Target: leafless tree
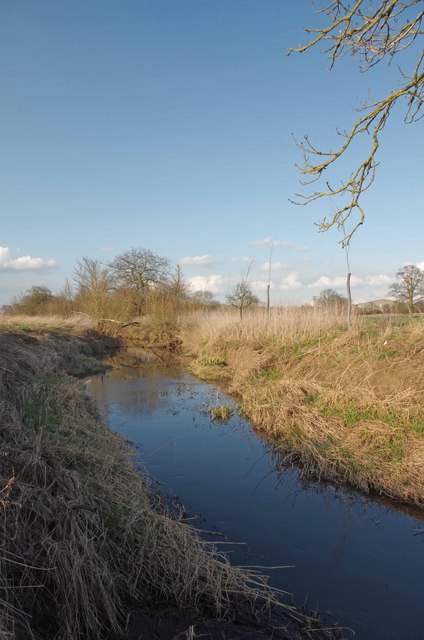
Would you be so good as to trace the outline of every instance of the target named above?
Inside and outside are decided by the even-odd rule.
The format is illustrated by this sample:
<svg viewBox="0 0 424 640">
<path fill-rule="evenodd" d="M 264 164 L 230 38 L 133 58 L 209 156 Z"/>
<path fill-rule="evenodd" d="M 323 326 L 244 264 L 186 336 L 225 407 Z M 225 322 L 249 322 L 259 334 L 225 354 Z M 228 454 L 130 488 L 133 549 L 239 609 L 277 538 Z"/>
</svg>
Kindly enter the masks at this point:
<svg viewBox="0 0 424 640">
<path fill-rule="evenodd" d="M 22 314 L 30 316 L 39 315 L 44 315 L 47 313 L 52 312 L 52 306 L 56 299 L 51 290 L 44 286 L 33 286 L 22 294 L 12 300 L 9 310 L 10 314 Z"/>
<path fill-rule="evenodd" d="M 251 258 L 249 262 L 245 273 L 242 277 L 241 281 L 235 285 L 230 293 L 226 297 L 227 303 L 238 308 L 240 315 L 240 321 L 243 321 L 243 313 L 245 308 L 259 303 L 259 299 L 253 294 L 251 286 L 248 282 L 248 280 L 251 268 L 255 258 Z"/>
<path fill-rule="evenodd" d="M 227 303 L 238 308 L 240 315 L 240 320 L 244 319 L 243 318 L 244 309 L 251 306 L 259 303 L 259 299 L 253 294 L 251 287 L 247 282 L 243 281 L 234 286 L 232 290 L 226 297 Z"/>
<path fill-rule="evenodd" d="M 358 109 L 358 117 L 350 130 L 338 131 L 341 140 L 340 145 L 333 150 L 316 149 L 307 135 L 298 144 L 303 153 L 304 162 L 299 171 L 306 177 L 303 184 L 308 185 L 322 178 L 326 171 L 353 146 L 354 140 L 368 136 L 369 146 L 366 156 L 351 173 L 342 180 L 340 185 L 332 185 L 326 180 L 324 190 L 316 190 L 308 194 L 298 194 L 295 203 L 303 205 L 328 196 L 338 203 L 336 209 L 319 223 L 320 230 L 325 231 L 336 225 L 345 223 L 352 215 L 349 233 L 341 241 L 348 244 L 353 234 L 363 222 L 365 217 L 360 198 L 374 180 L 381 134 L 392 112 L 401 102 L 405 102 L 405 124 L 415 123 L 421 116 L 421 109 L 424 99 L 424 54 L 421 41 L 424 12 L 423 0 L 354 0 L 351 4 L 343 0 L 332 0 L 316 11 L 327 19 L 325 26 L 318 28 L 305 28 L 311 39 L 305 45 L 290 49 L 289 53 L 295 52 L 302 53 L 323 43 L 332 68 L 338 59 L 347 54 L 351 55 L 358 59 L 362 71 L 366 71 L 385 60 L 390 61 L 401 52 L 413 47 L 417 48 L 414 66 L 408 73 L 400 70 L 400 86 L 389 87 L 386 96 L 375 101 L 369 101 Z M 340 202 L 339 196 L 345 196 Z"/>
<path fill-rule="evenodd" d="M 157 316 L 160 315 L 162 320 L 166 318 L 175 320 L 183 310 L 189 298 L 188 286 L 185 280 L 180 266 L 178 264 L 168 280 L 156 284 L 148 293 L 148 306 L 149 314 L 152 313 Z"/>
<path fill-rule="evenodd" d="M 419 269 L 416 265 L 406 265 L 406 266 L 398 270 L 396 276 L 397 282 L 390 286 L 388 294 L 394 297 L 401 302 L 405 303 L 408 309 L 409 315 L 412 316 L 414 308 L 414 305 L 424 299 L 424 272 Z"/>
<path fill-rule="evenodd" d="M 314 304 L 319 307 L 323 308 L 327 308 L 336 309 L 337 311 L 341 311 L 345 309 L 348 303 L 347 299 L 336 291 L 332 289 L 324 289 L 318 296 L 314 298 Z"/>
<path fill-rule="evenodd" d="M 197 305 L 204 307 L 212 307 L 219 306 L 219 302 L 215 299 L 213 293 L 207 290 L 199 290 L 201 291 L 196 291 L 192 293 L 190 297 L 193 302 Z"/>
<path fill-rule="evenodd" d="M 101 261 L 84 256 L 78 261 L 73 273 L 73 279 L 77 289 L 76 301 L 78 305 L 83 307 L 83 310 L 99 320 L 105 317 L 108 296 L 112 288 L 112 280 L 109 268 Z"/>
<path fill-rule="evenodd" d="M 137 315 L 142 313 L 148 291 L 159 284 L 167 281 L 169 277 L 170 267 L 169 260 L 158 255 L 147 249 L 141 248 L 134 248 L 116 257 L 110 264 L 115 283 L 118 288 L 125 288 L 133 297 L 134 310 Z"/>
</svg>

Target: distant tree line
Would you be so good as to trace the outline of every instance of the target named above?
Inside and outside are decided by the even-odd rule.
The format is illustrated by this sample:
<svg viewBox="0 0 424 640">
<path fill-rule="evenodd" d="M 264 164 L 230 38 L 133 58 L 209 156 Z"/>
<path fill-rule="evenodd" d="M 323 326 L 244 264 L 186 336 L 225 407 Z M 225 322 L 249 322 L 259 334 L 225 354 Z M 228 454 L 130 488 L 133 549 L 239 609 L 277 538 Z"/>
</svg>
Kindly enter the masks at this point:
<svg viewBox="0 0 424 640">
<path fill-rule="evenodd" d="M 395 300 L 382 301 L 378 307 L 372 302 L 366 303 L 359 308 L 360 313 L 408 313 L 411 317 L 414 312 L 419 313 L 424 313 L 424 271 L 415 265 L 406 265 L 398 270 L 395 276 L 395 280 L 390 286 L 387 295 Z M 318 296 L 314 298 L 314 305 L 324 308 L 332 308 L 341 311 L 347 308 L 348 299 L 332 289 L 325 289 Z"/>
<path fill-rule="evenodd" d="M 2 306 L 3 313 L 14 315 L 42 316 L 53 315 L 68 317 L 73 313 L 87 314 L 98 322 L 107 321 L 128 322 L 140 316 L 151 316 L 163 321 L 174 320 L 180 313 L 201 309 L 214 309 L 221 306 L 210 291 L 190 291 L 179 265 L 173 269 L 169 260 L 143 248 L 133 248 L 119 255 L 109 262 L 84 256 L 77 261 L 71 281 L 66 281 L 59 294 L 53 294 L 46 286 L 34 286 L 12 300 L 10 304 Z M 415 265 L 406 265 L 397 271 L 394 282 L 390 287 L 388 293 L 395 301 L 388 300 L 377 309 L 370 303 L 357 310 L 361 313 L 405 313 L 424 312 L 424 272 Z M 260 300 L 253 294 L 251 285 L 247 281 L 248 272 L 226 295 L 226 304 L 238 309 L 241 321 L 246 309 L 259 306 Z M 343 313 L 348 308 L 348 299 L 333 289 L 326 289 L 313 299 L 314 306 Z"/>
<path fill-rule="evenodd" d="M 199 291 L 192 293 L 185 281 L 180 267 L 172 268 L 169 260 L 143 248 L 133 248 L 117 256 L 110 262 L 104 262 L 98 259 L 85 256 L 78 260 L 71 281 L 66 281 L 64 286 L 58 294 L 54 294 L 45 286 L 34 286 L 12 300 L 10 304 L 3 307 L 2 312 L 13 315 L 21 314 L 30 316 L 43 315 L 58 315 L 66 317 L 75 312 L 86 314 L 98 321 L 109 319 L 124 322 L 143 315 L 153 315 L 163 320 L 172 318 L 182 311 L 216 307 L 220 304 L 209 291 Z"/>
</svg>

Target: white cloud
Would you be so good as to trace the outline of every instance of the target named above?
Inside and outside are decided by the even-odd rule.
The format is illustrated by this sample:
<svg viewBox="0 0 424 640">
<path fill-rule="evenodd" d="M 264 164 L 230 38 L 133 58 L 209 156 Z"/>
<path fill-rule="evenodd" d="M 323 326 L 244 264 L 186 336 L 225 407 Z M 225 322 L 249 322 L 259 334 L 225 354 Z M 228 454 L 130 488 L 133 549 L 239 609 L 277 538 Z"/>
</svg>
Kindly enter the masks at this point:
<svg viewBox="0 0 424 640">
<path fill-rule="evenodd" d="M 282 290 L 289 290 L 291 291 L 296 290 L 302 287 L 302 283 L 298 278 L 298 274 L 293 272 L 288 274 L 287 276 L 282 279 L 280 285 L 277 287 Z"/>
<path fill-rule="evenodd" d="M 421 270 L 424 271 L 424 261 L 417 263 L 416 262 L 416 266 Z"/>
<path fill-rule="evenodd" d="M 185 266 L 192 266 L 190 265 L 199 266 L 210 266 L 214 264 L 214 258 L 210 255 L 205 255 L 199 256 L 185 256 L 179 260 L 179 264 Z"/>
<path fill-rule="evenodd" d="M 223 276 L 217 274 L 206 277 L 202 276 L 194 276 L 186 279 L 187 283 L 192 292 L 201 291 L 209 291 L 215 293 L 223 289 L 225 284 L 225 280 Z"/>
<path fill-rule="evenodd" d="M 252 288 L 257 291 L 267 291 L 268 281 L 262 280 L 255 280 L 257 281 L 252 281 L 251 284 Z M 270 285 L 270 289 L 274 289 L 275 287 L 271 281 Z"/>
<path fill-rule="evenodd" d="M 281 270 L 287 267 L 288 265 L 284 263 L 277 261 L 271 263 L 271 267 L 272 271 L 276 271 Z M 269 262 L 267 262 L 260 265 L 259 266 L 260 269 L 264 271 L 268 271 L 269 269 Z"/>
<path fill-rule="evenodd" d="M 46 260 L 39 258 L 35 258 L 28 255 L 15 258 L 11 257 L 11 252 L 9 248 L 0 246 L 0 271 L 15 271 L 38 270 L 52 269 L 57 268 L 57 264 L 55 260 L 51 259 Z"/>
<path fill-rule="evenodd" d="M 381 274 L 377 275 L 371 275 L 367 276 L 366 280 L 367 284 L 374 287 L 387 286 L 391 284 L 393 282 L 394 278 L 389 276 L 385 274 Z"/>
<path fill-rule="evenodd" d="M 321 289 L 345 286 L 346 284 L 346 276 L 339 276 L 331 278 L 327 276 L 322 276 L 315 281 L 307 285 L 308 288 L 312 288 Z M 353 275 L 351 278 L 351 285 L 354 286 L 362 283 L 363 279 Z"/>
</svg>

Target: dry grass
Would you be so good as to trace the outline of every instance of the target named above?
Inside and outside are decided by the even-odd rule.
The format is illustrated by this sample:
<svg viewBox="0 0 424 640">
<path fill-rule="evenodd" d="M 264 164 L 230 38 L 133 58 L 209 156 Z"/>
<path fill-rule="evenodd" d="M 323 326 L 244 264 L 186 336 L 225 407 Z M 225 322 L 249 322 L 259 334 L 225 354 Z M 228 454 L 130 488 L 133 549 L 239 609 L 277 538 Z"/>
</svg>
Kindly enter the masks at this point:
<svg viewBox="0 0 424 640">
<path fill-rule="evenodd" d="M 358 317 L 350 330 L 344 329 L 342 317 L 317 309 L 283 309 L 281 314 L 270 318 L 253 314 L 242 323 L 233 315 L 210 314 L 206 317 L 198 316 L 182 336 L 187 352 L 195 359 L 190 368 L 195 374 L 212 381 L 216 367 L 198 364 L 220 359 L 226 365 L 220 367 L 219 378 L 240 401 L 241 408 L 257 429 L 277 439 L 286 461 L 297 461 L 306 472 L 322 478 L 349 483 L 365 491 L 373 490 L 397 499 L 424 507 L 424 477 L 421 471 L 424 464 L 424 323 L 401 323 L 395 318 L 372 319 Z"/>
<path fill-rule="evenodd" d="M 275 310 L 268 319 L 265 311 L 261 309 L 253 310 L 246 314 L 241 324 L 237 312 L 230 309 L 222 310 L 215 312 L 197 312 L 188 319 L 182 333 L 186 348 L 193 348 L 196 354 L 209 355 L 210 350 L 219 351 L 217 343 L 223 341 L 223 353 L 226 345 L 233 343 L 240 345 L 253 344 L 260 348 L 282 346 L 298 341 L 314 339 L 318 340 L 332 332 L 340 331 L 345 325 L 345 316 L 327 309 L 322 309 L 311 307 L 289 307 Z"/>
<path fill-rule="evenodd" d="M 92 403 L 83 391 L 83 385 L 65 375 L 60 366 L 61 359 L 48 340 L 9 332 L 0 332 L 0 429 L 1 437 L 0 466 L 0 640 L 35 638 L 66 640 L 122 637 L 126 613 L 130 607 L 154 607 L 161 603 L 183 607 L 212 616 L 225 617 L 239 605 L 266 608 L 273 604 L 283 608 L 287 623 L 299 628 L 307 619 L 281 600 L 280 596 L 266 586 L 266 580 L 259 574 L 234 568 L 213 546 L 202 541 L 196 531 L 181 522 L 172 520 L 160 510 L 149 488 L 133 467 L 131 451 L 123 441 L 102 424 Z M 305 637 L 318 637 L 313 633 L 305 633 Z"/>
<path fill-rule="evenodd" d="M 58 316 L 35 316 L 13 315 L 0 314 L 0 327 L 10 328 L 11 329 L 29 331 L 33 330 L 64 329 L 70 330 L 78 328 L 94 328 L 94 320 L 85 314 L 73 313 L 70 317 L 66 318 Z"/>
</svg>

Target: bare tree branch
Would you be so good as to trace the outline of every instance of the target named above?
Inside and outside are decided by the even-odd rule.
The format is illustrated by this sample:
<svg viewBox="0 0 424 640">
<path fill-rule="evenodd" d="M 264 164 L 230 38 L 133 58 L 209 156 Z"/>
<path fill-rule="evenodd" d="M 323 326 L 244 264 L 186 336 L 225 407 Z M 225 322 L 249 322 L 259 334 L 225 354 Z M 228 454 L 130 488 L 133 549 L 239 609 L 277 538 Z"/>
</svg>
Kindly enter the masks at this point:
<svg viewBox="0 0 424 640">
<path fill-rule="evenodd" d="M 424 53 L 420 48 L 413 72 L 409 76 L 400 70 L 401 84 L 396 90 L 392 90 L 380 100 L 369 102 L 358 109 L 359 117 L 349 131 L 337 132 L 343 142 L 333 150 L 322 150 L 315 147 L 306 134 L 301 141 L 294 140 L 303 153 L 303 164 L 299 169 L 302 175 L 307 177 L 301 184 L 307 186 L 323 178 L 323 173 L 344 155 L 358 138 L 369 136 L 370 141 L 368 154 L 352 173 L 336 187 L 326 180 L 325 189 L 306 194 L 296 194 L 296 200 L 291 200 L 294 204 L 304 205 L 322 198 L 330 197 L 334 200 L 341 195 L 347 196 L 345 203 L 318 224 L 320 231 L 326 231 L 336 225 L 343 225 L 350 219 L 350 231 L 343 237 L 342 244 L 347 245 L 355 231 L 364 222 L 365 214 L 360 201 L 361 196 L 371 185 L 375 178 L 381 134 L 395 106 L 406 100 L 405 123 L 410 124 L 421 118 L 420 111 L 424 101 Z M 424 34 L 422 29 L 424 16 L 423 0 L 366 0 L 356 0 L 352 6 L 341 0 L 333 0 L 317 12 L 328 17 L 329 25 L 321 28 L 306 28 L 306 32 L 312 36 L 307 44 L 289 50 L 289 54 L 294 52 L 303 53 L 323 42 L 328 45 L 324 52 L 328 55 L 332 69 L 337 59 L 345 55 L 351 55 L 359 59 L 360 68 L 364 72 L 385 59 L 391 60 L 395 55 L 418 43 L 418 38 Z"/>
</svg>

